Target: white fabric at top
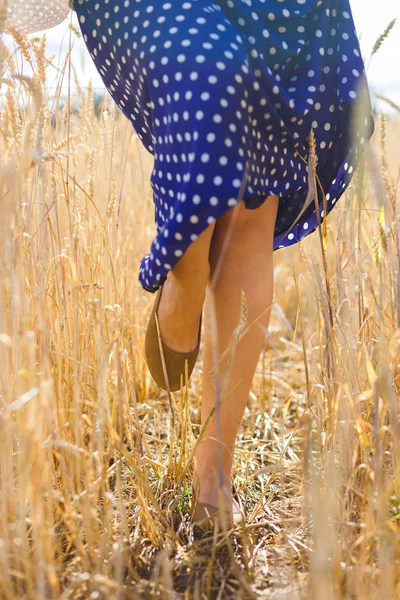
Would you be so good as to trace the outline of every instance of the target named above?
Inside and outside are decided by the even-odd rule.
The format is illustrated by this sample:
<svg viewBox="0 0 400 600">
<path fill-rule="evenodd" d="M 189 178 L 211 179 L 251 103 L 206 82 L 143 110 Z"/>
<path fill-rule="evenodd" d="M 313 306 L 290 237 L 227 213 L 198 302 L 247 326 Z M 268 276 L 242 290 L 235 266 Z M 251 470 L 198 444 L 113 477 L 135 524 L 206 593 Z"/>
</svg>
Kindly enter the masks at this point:
<svg viewBox="0 0 400 600">
<path fill-rule="evenodd" d="M 65 19 L 68 14 L 70 9 L 68 0 L 0 0 L 0 9 L 5 10 L 5 32 L 9 27 L 13 27 L 18 30 L 28 34 L 48 29 L 59 24 Z"/>
</svg>

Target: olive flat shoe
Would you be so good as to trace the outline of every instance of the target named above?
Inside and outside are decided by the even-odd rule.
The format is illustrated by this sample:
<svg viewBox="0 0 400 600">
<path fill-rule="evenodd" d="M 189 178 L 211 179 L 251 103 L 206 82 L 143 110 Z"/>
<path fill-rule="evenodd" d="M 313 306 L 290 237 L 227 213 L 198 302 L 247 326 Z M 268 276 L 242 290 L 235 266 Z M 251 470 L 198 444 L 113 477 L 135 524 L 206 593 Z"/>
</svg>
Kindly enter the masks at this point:
<svg viewBox="0 0 400 600">
<path fill-rule="evenodd" d="M 177 391 L 187 383 L 185 380 L 185 363 L 187 360 L 187 380 L 189 380 L 195 365 L 200 348 L 202 315 L 200 317 L 198 337 L 198 341 L 196 346 L 191 352 L 180 352 L 173 349 L 166 345 L 162 340 L 158 323 L 158 308 L 160 301 L 163 287 L 162 285 L 156 293 L 156 297 L 145 335 L 145 353 L 148 367 L 152 377 L 156 383 L 161 389 L 173 391 Z M 166 379 L 164 375 L 164 369 L 166 373 Z"/>
<path fill-rule="evenodd" d="M 209 503 L 197 501 L 199 490 L 198 484 L 192 486 L 193 495 L 191 515 L 190 516 L 191 523 L 204 531 L 211 531 L 213 528 L 216 520 L 218 520 L 220 526 L 224 529 L 225 523 L 228 528 L 236 527 L 246 520 L 243 507 L 238 497 L 237 498 L 235 487 L 231 477 L 232 491 L 233 495 L 236 496 L 239 508 L 233 504 L 225 510 L 226 521 L 223 520 L 220 509 L 216 506 Z"/>
</svg>

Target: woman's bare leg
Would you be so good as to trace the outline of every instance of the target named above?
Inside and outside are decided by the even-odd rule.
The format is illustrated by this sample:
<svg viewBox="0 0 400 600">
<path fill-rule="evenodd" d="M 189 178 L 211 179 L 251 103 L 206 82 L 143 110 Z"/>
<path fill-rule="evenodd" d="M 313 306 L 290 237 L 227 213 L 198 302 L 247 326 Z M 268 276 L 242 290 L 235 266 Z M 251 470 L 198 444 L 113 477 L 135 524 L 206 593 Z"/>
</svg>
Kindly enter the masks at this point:
<svg viewBox="0 0 400 600">
<path fill-rule="evenodd" d="M 174 349 L 181 352 L 191 351 L 197 344 L 200 315 L 202 311 L 210 272 L 209 253 L 211 241 L 215 225 L 215 221 L 205 229 L 194 242 L 192 242 L 182 257 L 170 271 L 164 284 L 158 312 L 161 336 L 165 344 Z"/>
<path fill-rule="evenodd" d="M 222 383 L 228 393 L 221 399 L 220 416 L 220 443 L 215 415 L 200 443 L 195 456 L 194 475 L 198 477 L 200 488 L 199 500 L 218 506 L 218 489 L 216 477 L 218 470 L 218 451 L 220 455 L 221 472 L 229 495 L 231 490 L 229 483 L 236 437 L 241 423 L 258 360 L 263 346 L 273 298 L 273 237 L 278 205 L 278 196 L 269 196 L 261 207 L 253 210 L 245 209 L 243 201 L 217 220 L 210 246 L 210 286 L 207 293 L 205 307 L 205 324 L 203 376 L 202 424 L 203 426 L 216 400 L 215 380 L 217 373 L 213 367 L 213 354 L 220 356 L 231 341 L 234 330 L 239 325 L 242 289 L 247 297 L 248 324 L 264 313 L 238 343 L 229 374 Z M 220 382 L 230 358 L 230 354 L 220 362 L 217 370 Z M 224 241 L 227 237 L 232 218 L 234 224 L 225 255 L 223 255 Z M 217 338 L 217 347 L 215 348 L 212 319 L 214 309 Z"/>
</svg>

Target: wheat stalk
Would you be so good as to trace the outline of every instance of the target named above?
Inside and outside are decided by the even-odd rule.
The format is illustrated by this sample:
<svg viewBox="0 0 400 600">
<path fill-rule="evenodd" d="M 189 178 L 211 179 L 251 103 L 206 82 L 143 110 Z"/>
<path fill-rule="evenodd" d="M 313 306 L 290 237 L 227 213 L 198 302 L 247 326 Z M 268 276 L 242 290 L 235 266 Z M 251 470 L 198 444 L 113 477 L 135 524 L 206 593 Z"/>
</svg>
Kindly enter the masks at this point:
<svg viewBox="0 0 400 600">
<path fill-rule="evenodd" d="M 389 23 L 389 24 L 382 34 L 379 36 L 374 45 L 371 53 L 371 57 L 379 50 L 385 40 L 386 40 L 394 26 L 396 22 L 396 18 Z"/>
</svg>

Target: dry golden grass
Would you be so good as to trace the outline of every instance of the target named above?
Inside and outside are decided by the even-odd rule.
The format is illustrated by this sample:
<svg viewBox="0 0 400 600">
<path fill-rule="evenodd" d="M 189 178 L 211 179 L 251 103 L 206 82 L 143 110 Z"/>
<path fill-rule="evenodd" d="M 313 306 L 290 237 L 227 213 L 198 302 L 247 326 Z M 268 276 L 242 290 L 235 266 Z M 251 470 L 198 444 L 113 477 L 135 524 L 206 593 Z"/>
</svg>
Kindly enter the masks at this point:
<svg viewBox="0 0 400 600">
<path fill-rule="evenodd" d="M 19 63 L 4 47 L 5 68 L 0 118 L 0 597 L 6 599 L 194 598 L 389 599 L 400 597 L 400 455 L 399 448 L 400 350 L 400 305 L 398 185 L 399 163 L 397 150 L 399 123 L 378 118 L 372 145 L 347 192 L 328 217 L 327 247 L 324 264 L 318 230 L 297 245 L 275 252 L 275 297 L 266 344 L 257 369 L 236 448 L 234 477 L 247 514 L 247 526 L 228 535 L 194 537 L 188 519 L 191 472 L 190 456 L 199 434 L 200 362 L 185 393 L 173 395 L 173 418 L 168 398 L 152 384 L 144 359 L 144 333 L 153 297 L 142 290 L 137 281 L 138 261 L 148 250 L 154 231 L 150 177 L 152 161 L 127 121 L 105 100 L 95 116 L 91 87 L 75 92 L 82 104 L 79 113 L 70 115 L 68 103 L 62 108 L 58 94 L 49 100 L 45 86 L 45 42 L 20 39 L 25 57 L 35 68 L 34 79 L 18 79 Z M 19 107 L 27 88 L 29 101 L 26 110 Z M 68 62 L 59 78 L 68 77 Z"/>
</svg>

